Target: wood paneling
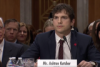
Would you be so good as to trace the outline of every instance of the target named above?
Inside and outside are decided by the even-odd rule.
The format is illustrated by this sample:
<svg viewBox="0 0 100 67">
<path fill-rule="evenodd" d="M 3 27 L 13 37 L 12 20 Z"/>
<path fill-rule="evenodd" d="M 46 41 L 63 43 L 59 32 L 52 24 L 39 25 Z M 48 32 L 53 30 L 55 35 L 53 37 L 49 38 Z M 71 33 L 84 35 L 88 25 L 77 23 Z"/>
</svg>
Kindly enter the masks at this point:
<svg viewBox="0 0 100 67">
<path fill-rule="evenodd" d="M 32 24 L 34 28 L 34 29 L 38 29 L 39 27 L 39 0 L 32 0 Z"/>
<path fill-rule="evenodd" d="M 77 0 L 70 0 L 70 5 L 73 9 L 75 14 L 75 27 L 77 27 Z"/>
<path fill-rule="evenodd" d="M 12 19 L 13 18 L 19 21 L 20 21 L 20 0 L 0 0 L 0 17 L 2 17 L 4 21 L 8 19 Z"/>
<path fill-rule="evenodd" d="M 93 22 L 95 20 L 100 19 L 100 0 L 89 0 L 89 23 Z"/>
<path fill-rule="evenodd" d="M 32 0 L 32 24 L 35 29 L 40 29 L 38 28 L 42 29 L 45 22 L 48 18 L 50 13 L 52 10 L 54 6 L 53 7 L 53 2 L 52 1 L 54 0 Z M 76 12 L 77 14 L 77 0 L 56 0 L 58 5 L 58 3 L 63 3 L 70 4 L 73 8 L 75 12 L 75 15 L 77 15 Z M 75 17 L 76 17 L 77 16 L 75 16 Z M 75 23 L 75 25 L 76 25 L 76 24 Z"/>
</svg>

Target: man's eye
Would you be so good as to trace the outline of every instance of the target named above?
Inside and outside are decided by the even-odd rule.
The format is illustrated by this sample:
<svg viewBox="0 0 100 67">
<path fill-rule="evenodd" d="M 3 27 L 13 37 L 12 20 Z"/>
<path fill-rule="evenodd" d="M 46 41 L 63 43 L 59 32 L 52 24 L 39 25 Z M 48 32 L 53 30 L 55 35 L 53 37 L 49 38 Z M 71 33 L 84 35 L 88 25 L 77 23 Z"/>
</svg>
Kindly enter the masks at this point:
<svg viewBox="0 0 100 67">
<path fill-rule="evenodd" d="M 17 31 L 17 29 L 12 29 L 15 31 Z"/>
<path fill-rule="evenodd" d="M 7 30 L 12 30 L 9 28 L 7 28 Z"/>
<path fill-rule="evenodd" d="M 54 19 L 57 19 L 59 17 L 54 17 Z"/>
<path fill-rule="evenodd" d="M 64 17 L 61 18 L 66 19 L 68 18 L 64 16 Z"/>
</svg>

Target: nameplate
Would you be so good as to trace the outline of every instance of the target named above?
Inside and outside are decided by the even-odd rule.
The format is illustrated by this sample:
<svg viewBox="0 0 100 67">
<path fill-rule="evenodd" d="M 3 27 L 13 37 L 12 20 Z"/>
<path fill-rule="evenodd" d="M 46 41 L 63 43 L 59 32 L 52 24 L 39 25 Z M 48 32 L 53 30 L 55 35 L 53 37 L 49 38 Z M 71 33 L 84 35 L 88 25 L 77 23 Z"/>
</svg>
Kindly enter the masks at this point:
<svg viewBox="0 0 100 67">
<path fill-rule="evenodd" d="M 75 60 L 68 60 L 70 59 L 66 60 L 65 59 L 63 60 L 57 60 L 59 59 L 55 60 L 57 59 L 53 60 L 49 60 L 51 59 L 46 60 L 42 60 L 38 59 L 37 62 L 37 67 L 77 67 L 77 60 L 73 59 Z"/>
</svg>

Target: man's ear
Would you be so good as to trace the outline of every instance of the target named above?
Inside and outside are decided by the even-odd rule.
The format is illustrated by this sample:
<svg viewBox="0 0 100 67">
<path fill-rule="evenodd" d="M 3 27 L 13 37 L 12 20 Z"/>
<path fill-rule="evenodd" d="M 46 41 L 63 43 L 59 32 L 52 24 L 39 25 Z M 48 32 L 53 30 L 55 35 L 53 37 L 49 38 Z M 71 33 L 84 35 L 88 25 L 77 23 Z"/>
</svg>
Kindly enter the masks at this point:
<svg viewBox="0 0 100 67">
<path fill-rule="evenodd" d="M 71 26 L 73 27 L 75 22 L 75 20 L 74 18 L 71 22 Z"/>
</svg>

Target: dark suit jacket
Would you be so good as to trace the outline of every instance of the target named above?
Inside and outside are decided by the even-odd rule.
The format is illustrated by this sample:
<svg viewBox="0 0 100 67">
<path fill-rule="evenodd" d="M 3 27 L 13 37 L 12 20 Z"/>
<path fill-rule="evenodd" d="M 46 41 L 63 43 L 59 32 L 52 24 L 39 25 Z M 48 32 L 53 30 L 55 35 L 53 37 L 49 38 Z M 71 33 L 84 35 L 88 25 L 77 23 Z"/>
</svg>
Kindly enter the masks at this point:
<svg viewBox="0 0 100 67">
<path fill-rule="evenodd" d="M 22 45 L 23 45 L 25 52 L 29 47 L 29 46 L 25 44 L 23 44 L 17 41 L 16 43 Z"/>
<path fill-rule="evenodd" d="M 100 60 L 100 54 L 96 49 L 93 44 L 92 38 L 90 36 L 86 35 L 80 33 L 75 31 L 71 31 L 71 49 L 72 59 L 77 59 L 77 63 L 79 64 L 82 60 L 91 61 L 93 61 Z M 51 32 L 44 33 L 37 35 L 35 40 L 33 44 L 31 46 L 22 56 L 23 58 L 28 57 L 38 58 L 40 55 L 40 59 L 55 59 L 56 46 L 55 35 L 55 31 L 49 31 Z M 76 43 L 76 47 L 75 45 Z"/>
<path fill-rule="evenodd" d="M 3 54 L 2 63 L 2 67 L 6 67 L 6 65 L 9 59 L 9 57 L 16 57 L 17 58 L 21 56 L 24 51 L 23 48 L 23 46 L 18 44 L 13 43 L 5 41 L 4 40 L 4 45 Z"/>
</svg>

